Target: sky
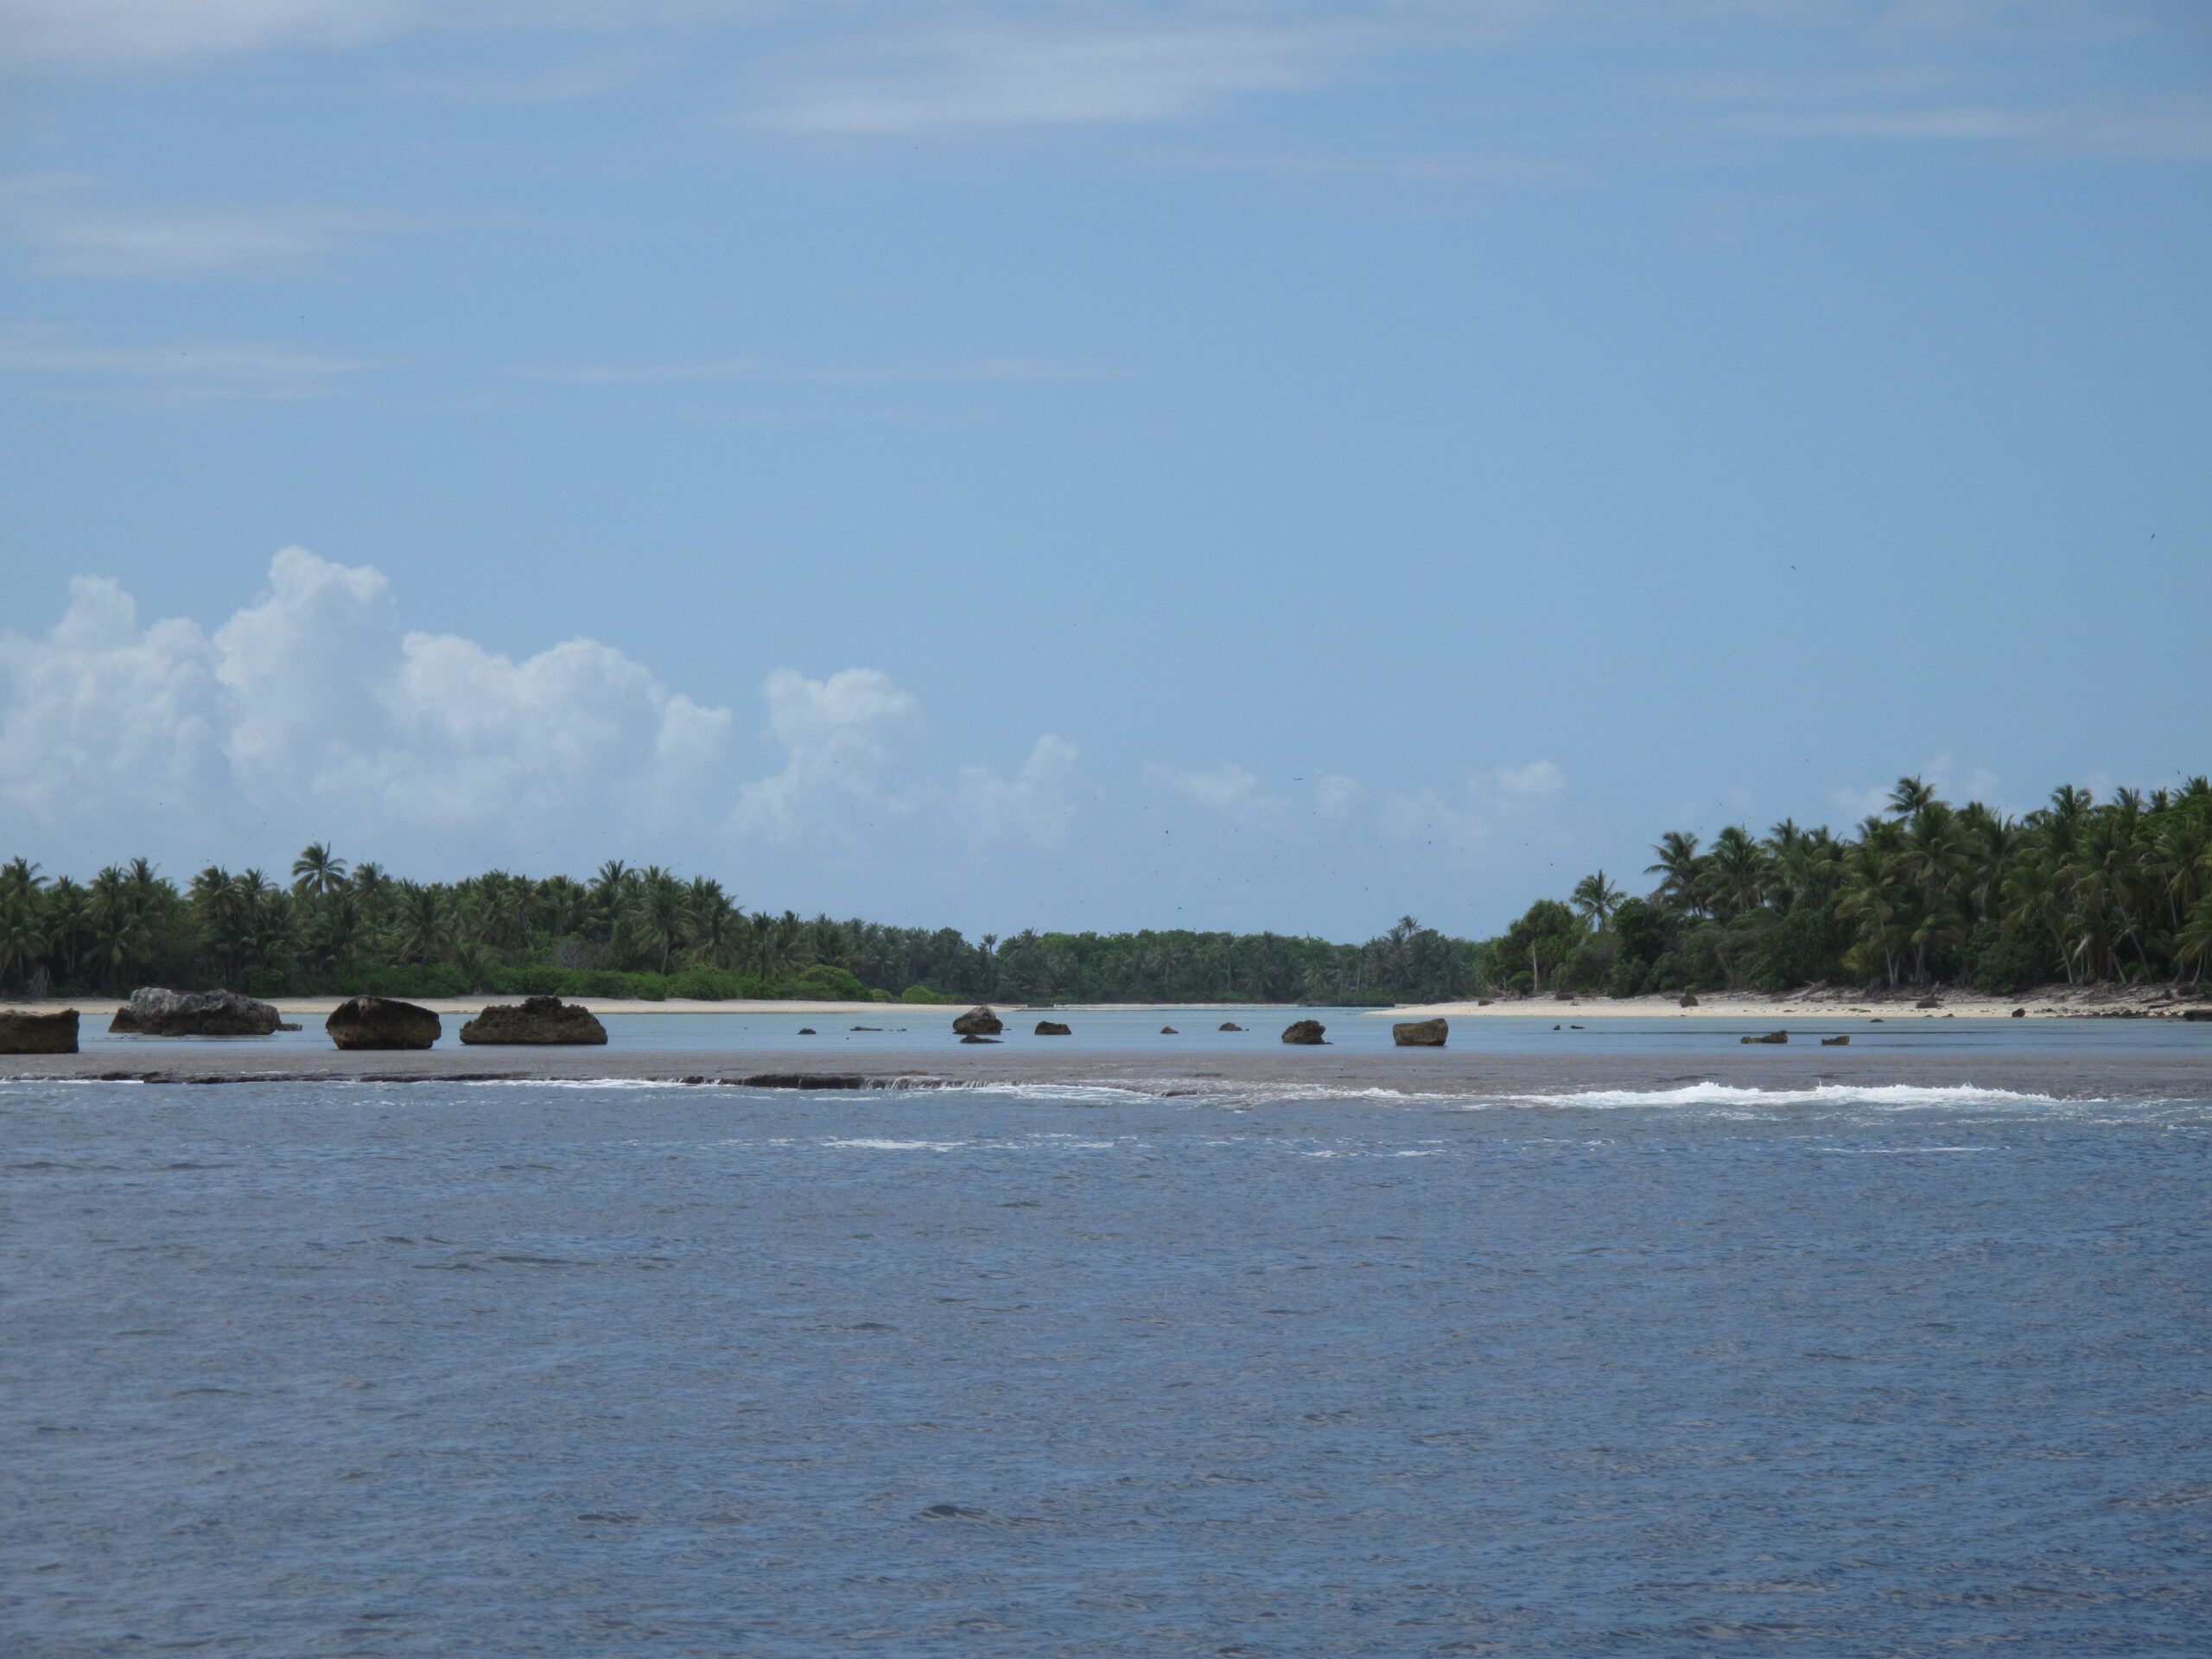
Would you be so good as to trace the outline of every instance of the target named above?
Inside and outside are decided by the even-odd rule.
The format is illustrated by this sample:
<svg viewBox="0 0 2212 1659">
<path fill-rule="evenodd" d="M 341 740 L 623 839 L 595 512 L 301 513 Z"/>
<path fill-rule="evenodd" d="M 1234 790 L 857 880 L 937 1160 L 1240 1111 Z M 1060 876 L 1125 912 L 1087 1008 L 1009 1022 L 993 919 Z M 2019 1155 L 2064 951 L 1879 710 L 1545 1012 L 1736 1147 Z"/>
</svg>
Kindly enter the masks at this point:
<svg viewBox="0 0 2212 1659">
<path fill-rule="evenodd" d="M 181 878 L 209 861 L 283 871 L 309 839 L 409 874 L 584 872 L 608 857 L 718 875 L 744 905 L 981 931 L 1192 926 L 1369 937 L 1402 914 L 1478 937 L 1598 868 L 1636 892 L 1662 830 L 1855 823 L 1906 772 L 2019 813 L 2061 783 L 2154 788 L 2212 768 L 2212 17 L 2182 0 L 0 0 L 0 849 L 76 875 L 143 853 Z"/>
</svg>

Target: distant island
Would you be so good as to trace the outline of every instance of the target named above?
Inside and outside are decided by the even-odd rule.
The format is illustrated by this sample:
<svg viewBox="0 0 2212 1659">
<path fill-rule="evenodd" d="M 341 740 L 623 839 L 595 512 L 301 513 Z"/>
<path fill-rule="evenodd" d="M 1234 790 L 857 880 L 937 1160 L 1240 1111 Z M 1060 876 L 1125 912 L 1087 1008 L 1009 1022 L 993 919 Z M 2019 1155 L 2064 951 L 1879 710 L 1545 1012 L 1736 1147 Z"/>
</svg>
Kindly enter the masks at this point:
<svg viewBox="0 0 2212 1659">
<path fill-rule="evenodd" d="M 1656 844 L 1652 892 L 1631 898 L 1599 870 L 1560 899 L 1541 899 L 1494 939 L 1452 938 L 1408 918 L 1362 944 L 1294 936 L 1181 931 L 982 935 L 743 910 L 716 880 L 609 861 L 586 880 L 491 872 L 451 883 L 412 881 L 311 844 L 280 883 L 259 869 L 204 868 L 181 891 L 143 859 L 102 869 L 87 882 L 46 876 L 20 855 L 0 868 L 0 990 L 29 996 L 124 995 L 137 985 L 223 986 L 260 996 L 369 994 L 400 997 L 538 995 L 645 999 L 1076 1002 L 1243 1001 L 1370 1007 L 1560 992 L 1618 997 L 1702 990 L 1779 993 L 1820 983 L 1897 988 L 1953 984 L 2007 995 L 2044 983 L 2201 982 L 2212 952 L 2212 783 L 2198 776 L 2177 791 L 2118 791 L 2103 802 L 2070 785 L 2018 820 L 1974 802 L 1955 808 L 1911 777 L 1847 837 L 1783 821 L 1762 836 L 1731 825 L 1712 840 L 1670 830 Z"/>
</svg>

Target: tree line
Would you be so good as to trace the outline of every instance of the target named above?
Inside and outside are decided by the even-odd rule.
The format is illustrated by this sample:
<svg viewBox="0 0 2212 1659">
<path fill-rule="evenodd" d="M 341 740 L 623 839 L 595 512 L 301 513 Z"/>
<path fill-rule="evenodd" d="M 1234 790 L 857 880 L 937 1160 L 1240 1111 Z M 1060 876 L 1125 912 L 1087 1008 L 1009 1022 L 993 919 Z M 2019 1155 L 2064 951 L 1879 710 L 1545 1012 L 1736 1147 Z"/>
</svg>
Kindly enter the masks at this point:
<svg viewBox="0 0 2212 1659">
<path fill-rule="evenodd" d="M 1779 992 L 1819 982 L 1897 988 L 1953 982 L 2009 994 L 2044 982 L 2201 982 L 2212 949 L 2212 785 L 2197 777 L 2177 791 L 2118 791 L 2104 802 L 2069 785 L 2017 820 L 1976 802 L 1955 807 L 1910 777 L 1850 836 L 1779 823 L 1763 837 L 1730 825 L 1711 841 L 1671 830 L 1656 843 L 1649 893 L 1630 898 L 1600 870 L 1561 899 L 1541 899 L 1496 939 L 1452 938 L 1408 918 L 1362 944 L 1282 934 L 1183 931 L 982 934 L 744 910 L 717 880 L 608 861 L 587 880 L 493 872 L 448 883 L 412 881 L 311 844 L 280 882 L 260 869 L 203 868 L 182 889 L 142 858 L 102 869 L 87 882 L 48 877 L 21 856 L 0 868 L 0 988 L 34 995 L 123 995 L 139 984 L 227 987 L 253 994 L 517 995 L 960 1001 L 1243 1001 L 1374 1006 L 1496 995 L 1739 989 Z"/>
<path fill-rule="evenodd" d="M 423 996 L 548 994 L 646 998 L 1072 1001 L 1271 1001 L 1378 1005 L 1474 994 L 1480 949 L 1406 919 L 1363 946 L 1282 935 L 1156 931 L 982 935 L 743 909 L 717 880 L 608 861 L 586 880 L 491 872 L 450 883 L 404 880 L 371 861 L 352 866 L 320 842 L 302 850 L 283 884 L 261 869 L 203 868 L 181 890 L 143 858 L 102 869 L 87 883 L 46 876 L 22 856 L 0 868 L 0 988 L 42 995 L 126 994 L 137 985 L 221 986 L 264 996 L 324 993 Z"/>
<path fill-rule="evenodd" d="M 1722 829 L 1708 846 L 1692 833 L 1669 831 L 1654 848 L 1656 887 L 1646 898 L 1627 898 L 1600 872 L 1582 880 L 1566 901 L 1538 900 L 1486 952 L 1485 981 L 1501 991 L 1633 994 L 1708 989 L 1781 992 L 1819 983 L 1891 988 L 1956 984 L 2009 995 L 2045 983 L 2202 982 L 2212 950 L 2212 782 L 2196 776 L 2177 790 L 2118 790 L 2105 802 L 2071 785 L 2055 791 L 2046 805 L 2016 818 L 1974 801 L 1954 807 L 1920 779 L 1906 777 L 1851 836 L 1781 822 L 1762 837 L 1738 825 Z"/>
</svg>

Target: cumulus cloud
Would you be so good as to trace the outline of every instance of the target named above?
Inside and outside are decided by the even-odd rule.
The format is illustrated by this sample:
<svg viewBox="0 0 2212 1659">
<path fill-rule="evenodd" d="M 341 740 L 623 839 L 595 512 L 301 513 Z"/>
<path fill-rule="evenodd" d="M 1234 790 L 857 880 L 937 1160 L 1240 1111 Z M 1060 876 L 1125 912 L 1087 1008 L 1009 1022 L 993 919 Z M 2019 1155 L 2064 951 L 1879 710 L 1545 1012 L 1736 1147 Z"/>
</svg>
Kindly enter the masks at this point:
<svg viewBox="0 0 2212 1659">
<path fill-rule="evenodd" d="M 730 822 L 740 830 L 786 840 L 805 830 L 849 838 L 858 823 L 910 814 L 913 802 L 881 786 L 893 738 L 918 717 L 918 704 L 878 671 L 854 668 L 815 681 L 790 668 L 771 672 L 763 690 L 770 713 L 766 733 L 785 748 L 788 758 L 783 772 L 746 786 Z"/>
<path fill-rule="evenodd" d="M 956 792 L 959 821 L 972 842 L 985 845 L 1022 840 L 1040 847 L 1058 845 L 1064 838 L 1076 812 L 1071 791 L 1079 751 L 1073 744 L 1049 733 L 1038 739 L 1027 760 L 1010 779 L 976 765 L 963 768 Z"/>
<path fill-rule="evenodd" d="M 580 868 L 608 856 L 774 863 L 798 874 L 817 849 L 868 849 L 873 835 L 918 823 L 963 845 L 1051 847 L 1074 819 L 1075 745 L 1045 734 L 1009 776 L 973 765 L 932 782 L 908 764 L 921 721 L 918 700 L 876 670 L 854 667 L 817 679 L 784 667 L 765 677 L 766 735 L 784 753 L 780 769 L 747 782 L 733 753 L 735 715 L 672 690 L 617 648 L 581 637 L 515 658 L 456 633 L 407 631 L 385 575 L 288 547 L 272 559 L 265 592 L 210 631 L 185 619 L 143 623 L 134 599 L 110 578 L 77 577 L 62 618 L 41 637 L 0 632 L 0 816 L 12 846 L 67 868 L 143 852 L 175 862 L 272 856 L 311 839 L 340 840 L 356 855 L 435 874 L 505 862 L 529 868 Z"/>
<path fill-rule="evenodd" d="M 1230 761 L 1210 769 L 1183 771 L 1154 763 L 1147 768 L 1147 780 L 1154 785 L 1182 796 L 1226 817 L 1248 820 L 1273 813 L 1278 804 L 1260 791 L 1258 775 Z"/>
<path fill-rule="evenodd" d="M 1566 776 L 1555 763 L 1540 760 L 1520 766 L 1503 766 L 1471 776 L 1455 797 L 1428 787 L 1414 792 L 1393 792 L 1387 798 L 1381 817 L 1385 831 L 1404 839 L 1439 846 L 1464 859 L 1479 858 L 1505 839 L 1539 828 L 1546 814 L 1565 793 Z"/>
<path fill-rule="evenodd" d="M 455 636 L 403 632 L 386 578 L 372 568 L 346 568 L 295 547 L 276 556 L 267 593 L 209 634 L 188 620 L 140 626 L 134 601 L 111 580 L 77 579 L 67 613 L 43 639 L 0 637 L 0 802 L 52 833 L 105 844 L 119 830 L 176 850 L 178 826 L 200 837 L 332 836 L 435 857 L 463 844 L 476 856 L 527 856 L 655 840 L 671 822 L 698 821 L 714 795 L 726 801 L 729 713 L 670 692 L 623 653 L 589 639 L 569 640 L 518 662 Z M 232 855 L 200 840 L 194 851 Z"/>
<path fill-rule="evenodd" d="M 1338 820 L 1349 819 L 1364 803 L 1368 795 L 1366 789 L 1349 776 L 1332 773 L 1318 779 L 1314 789 L 1315 810 L 1325 817 Z"/>
</svg>

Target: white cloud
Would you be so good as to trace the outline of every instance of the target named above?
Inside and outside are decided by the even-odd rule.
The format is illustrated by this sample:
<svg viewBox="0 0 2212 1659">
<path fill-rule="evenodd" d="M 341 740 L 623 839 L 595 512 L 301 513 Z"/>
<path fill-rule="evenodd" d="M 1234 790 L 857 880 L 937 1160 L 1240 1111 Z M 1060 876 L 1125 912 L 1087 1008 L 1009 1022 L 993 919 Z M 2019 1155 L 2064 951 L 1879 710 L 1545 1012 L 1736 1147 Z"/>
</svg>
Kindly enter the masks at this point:
<svg viewBox="0 0 2212 1659">
<path fill-rule="evenodd" d="M 104 385 L 115 388 L 135 401 L 160 404 L 190 404 L 241 399 L 296 399 L 334 395 L 346 389 L 348 379 L 372 366 L 365 359 L 260 345 L 192 344 L 155 347 L 90 347 L 17 339 L 0 341 L 0 372 L 57 386 Z"/>
<path fill-rule="evenodd" d="M 1503 840 L 1539 829 L 1566 790 L 1565 774 L 1554 762 L 1539 760 L 1520 766 L 1503 766 L 1470 777 L 1456 798 L 1428 787 L 1414 792 L 1394 791 L 1387 798 L 1381 816 L 1385 831 L 1404 839 L 1438 846 L 1463 859 L 1478 858 Z"/>
<path fill-rule="evenodd" d="M 1183 771 L 1154 763 L 1146 767 L 1147 780 L 1154 785 L 1183 796 L 1223 815 L 1247 820 L 1273 814 L 1279 804 L 1260 791 L 1258 775 L 1230 761 L 1210 769 Z"/>
<path fill-rule="evenodd" d="M 351 45 L 419 24 L 439 12 L 458 10 L 428 0 L 0 0 L 0 55 L 15 61 L 98 64 L 196 58 L 289 47 L 328 48 Z"/>
<path fill-rule="evenodd" d="M 1071 792 L 1079 750 L 1058 736 L 1048 734 L 1039 738 L 1027 758 L 1012 778 L 1002 778 L 984 766 L 973 766 L 962 769 L 956 792 L 959 822 L 974 842 L 985 845 L 1022 839 L 1041 847 L 1061 843 L 1076 812 Z"/>
<path fill-rule="evenodd" d="M 111 580 L 78 578 L 64 619 L 42 639 L 0 636 L 0 799 L 16 814 L 79 845 L 113 845 L 118 835 L 174 851 L 183 829 L 202 855 L 236 856 L 236 844 L 338 836 L 372 856 L 428 855 L 442 864 L 462 845 L 474 856 L 538 857 L 658 840 L 674 824 L 709 822 L 711 799 L 726 801 L 729 714 L 666 691 L 641 667 L 609 646 L 576 639 L 517 662 L 457 637 L 402 632 L 385 578 L 288 548 L 271 563 L 269 592 L 208 635 L 188 620 L 139 626 L 134 602 Z"/>
<path fill-rule="evenodd" d="M 1340 774 L 1327 774 L 1319 779 L 1314 787 L 1315 809 L 1323 817 L 1338 820 L 1348 818 L 1363 804 L 1369 794 L 1366 789 L 1354 779 Z"/>
<path fill-rule="evenodd" d="M 851 836 L 858 817 L 902 817 L 912 811 L 912 801 L 880 788 L 893 740 L 919 715 L 917 702 L 878 671 L 854 667 L 817 682 L 785 667 L 769 674 L 763 691 L 770 710 L 766 733 L 785 747 L 789 757 L 783 772 L 746 786 L 730 821 L 737 830 L 788 840 L 804 831 Z"/>
<path fill-rule="evenodd" d="M 750 118 L 762 126 L 811 134 L 875 136 L 1012 127 L 1154 121 L 1193 115 L 1228 94 L 1295 90 L 1314 82 L 1349 42 L 1341 27 L 1243 22 L 1087 22 L 1080 27 L 1040 27 L 1035 22 L 964 25 L 858 41 L 808 68 L 785 71 Z"/>
<path fill-rule="evenodd" d="M 47 273 L 125 278 L 293 269 L 373 232 L 413 227 L 419 222 L 397 214 L 308 207 L 160 207 L 86 204 L 77 199 L 78 180 L 30 176 L 0 183 L 0 198 L 11 236 L 30 251 L 32 267 Z"/>
<path fill-rule="evenodd" d="M 996 358 L 964 361 L 918 362 L 842 367 L 779 367 L 753 359 L 716 359 L 640 364 L 529 365 L 515 372 L 530 379 L 577 385 L 658 385 L 696 381 L 742 380 L 770 384 L 828 385 L 1013 384 L 1117 380 L 1134 378 L 1132 371 L 1114 366 L 1036 359 Z"/>
<path fill-rule="evenodd" d="M 163 811 L 192 810 L 219 775 L 224 719 L 219 707 L 216 653 L 196 624 L 174 620 L 140 628 L 135 601 L 111 579 L 79 576 L 71 582 L 69 608 L 42 642 L 0 634 L 0 679 L 7 696 L 0 709 L 0 795 L 14 815 L 48 823 L 105 816 L 136 822 Z"/>
</svg>

